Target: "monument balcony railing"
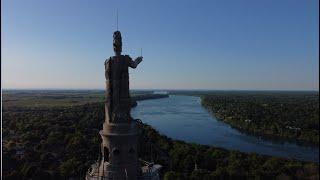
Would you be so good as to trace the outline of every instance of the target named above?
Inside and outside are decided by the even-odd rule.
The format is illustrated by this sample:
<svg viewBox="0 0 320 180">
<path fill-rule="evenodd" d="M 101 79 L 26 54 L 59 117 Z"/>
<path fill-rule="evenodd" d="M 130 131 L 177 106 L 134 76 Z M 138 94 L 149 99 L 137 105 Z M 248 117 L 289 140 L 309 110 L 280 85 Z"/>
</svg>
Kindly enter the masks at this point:
<svg viewBox="0 0 320 180">
<path fill-rule="evenodd" d="M 152 180 L 159 179 L 159 171 L 162 166 L 157 165 L 156 164 L 157 168 L 153 168 L 155 164 L 153 162 L 149 162 L 141 159 L 139 157 L 139 160 L 142 164 L 141 172 L 139 174 L 138 172 L 137 179 L 140 180 Z M 105 174 L 103 172 L 101 176 L 101 171 L 99 174 L 99 168 L 100 166 L 98 160 L 91 168 L 90 167 L 86 173 L 86 180 L 115 180 L 116 178 L 110 174 L 106 173 L 105 170 L 107 169 L 104 169 Z M 126 177 L 126 175 L 124 171 L 123 177 Z"/>
</svg>

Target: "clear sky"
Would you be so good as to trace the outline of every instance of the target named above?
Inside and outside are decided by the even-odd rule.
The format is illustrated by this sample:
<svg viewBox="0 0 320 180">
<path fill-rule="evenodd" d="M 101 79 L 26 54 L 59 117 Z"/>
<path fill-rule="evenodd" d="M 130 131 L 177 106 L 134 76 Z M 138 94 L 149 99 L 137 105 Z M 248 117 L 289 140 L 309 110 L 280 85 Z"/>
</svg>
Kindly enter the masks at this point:
<svg viewBox="0 0 320 180">
<path fill-rule="evenodd" d="M 113 55 L 112 44 L 112 35 L 116 28 L 116 8 L 119 12 L 119 26 L 123 39 L 123 54 L 129 54 L 132 58 L 139 56 L 142 47 L 144 60 L 137 69 L 130 70 L 130 88 L 135 89 L 205 89 L 228 90 L 319 90 L 319 27 L 319 0 L 164 0 L 27 0 L 2 0 L 1 28 L 2 74 L 2 84 L 4 88 L 41 88 L 104 89 L 104 60 Z"/>
</svg>

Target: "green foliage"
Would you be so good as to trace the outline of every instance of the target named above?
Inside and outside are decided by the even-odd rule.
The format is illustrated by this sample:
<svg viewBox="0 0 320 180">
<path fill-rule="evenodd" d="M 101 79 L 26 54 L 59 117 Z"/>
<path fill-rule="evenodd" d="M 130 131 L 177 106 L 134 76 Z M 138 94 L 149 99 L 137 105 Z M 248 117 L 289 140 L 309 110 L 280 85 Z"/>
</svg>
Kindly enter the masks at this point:
<svg viewBox="0 0 320 180">
<path fill-rule="evenodd" d="M 199 169 L 197 170 L 192 171 L 192 172 L 189 179 L 194 180 L 209 180 L 211 179 L 210 172 L 206 171 L 208 170 Z"/>
<path fill-rule="evenodd" d="M 256 93 L 241 92 L 237 93 L 214 93 L 202 96 L 202 105 L 208 109 L 215 117 L 228 123 L 233 127 L 245 132 L 262 136 L 266 138 L 292 140 L 302 143 L 306 143 L 315 145 L 319 145 L 319 94 L 314 92 L 306 92 L 266 93 Z"/>
<path fill-rule="evenodd" d="M 48 176 L 52 179 L 59 179 L 63 177 L 79 177 L 84 175 L 90 164 L 97 159 L 99 152 L 99 136 L 98 132 L 102 125 L 103 119 L 103 103 L 97 103 L 95 104 L 89 104 L 67 108 L 63 107 L 49 108 L 41 107 L 43 108 L 19 108 L 17 107 L 9 108 L 4 111 L 3 122 L 4 127 L 12 131 L 11 127 L 15 127 L 14 133 L 4 136 L 4 143 L 5 147 L 4 151 L 6 154 L 4 160 L 8 159 L 8 161 L 4 161 L 5 170 L 4 173 L 5 177 L 14 177 L 17 173 L 22 177 L 35 178 L 32 176 L 39 177 L 43 177 Z M 21 158 L 16 155 L 15 147 L 20 147 L 22 154 Z"/>
<path fill-rule="evenodd" d="M 60 172 L 63 177 L 71 177 L 77 174 L 79 174 L 78 170 L 79 166 L 81 166 L 81 162 L 74 158 L 70 159 L 61 164 L 59 167 Z"/>
<path fill-rule="evenodd" d="M 236 151 L 228 151 L 223 149 L 207 146 L 190 144 L 180 141 L 174 141 L 158 134 L 154 129 L 147 125 L 144 125 L 143 129 L 147 130 L 142 135 L 152 139 L 152 142 L 156 145 L 162 144 L 166 140 L 170 144 L 169 149 L 159 149 L 165 152 L 169 152 L 168 154 L 160 155 L 154 161 L 165 166 L 163 167 L 164 179 L 196 179 L 200 176 L 200 179 L 256 179 L 285 178 L 307 178 L 315 176 L 318 177 L 319 172 L 314 169 L 319 166 L 314 163 L 309 163 L 291 160 L 283 158 L 279 158 L 256 154 L 254 153 L 247 154 Z M 160 154 L 157 150 L 152 152 Z M 143 152 L 148 154 L 148 151 Z"/>
<path fill-rule="evenodd" d="M 227 179 L 229 177 L 227 169 L 221 166 L 217 167 L 211 174 L 211 176 L 215 179 Z"/>
<path fill-rule="evenodd" d="M 164 180 L 183 180 L 183 176 L 181 174 L 174 171 L 170 171 L 166 172 L 164 176 Z"/>
<path fill-rule="evenodd" d="M 84 175 L 89 167 L 99 157 L 101 139 L 98 132 L 101 128 L 104 117 L 104 103 L 94 103 L 69 107 L 62 106 L 52 107 L 7 107 L 3 112 L 3 156 L 3 175 L 4 179 L 18 179 L 17 177 L 28 179 L 67 179 L 71 177 L 78 179 L 84 179 Z M 319 178 L 319 165 L 313 163 L 301 162 L 297 161 L 254 154 L 248 154 L 235 151 L 229 151 L 219 148 L 194 144 L 189 144 L 182 141 L 177 141 L 161 135 L 149 125 L 142 125 L 139 140 L 139 157 L 143 159 L 161 164 L 163 167 L 161 175 L 163 179 L 225 179 L 254 178 L 258 179 L 277 178 L 296 179 Z M 21 149 L 24 153 L 20 156 L 16 155 L 17 149 Z M 282 131 L 276 125 L 272 127 L 278 131 Z"/>
</svg>

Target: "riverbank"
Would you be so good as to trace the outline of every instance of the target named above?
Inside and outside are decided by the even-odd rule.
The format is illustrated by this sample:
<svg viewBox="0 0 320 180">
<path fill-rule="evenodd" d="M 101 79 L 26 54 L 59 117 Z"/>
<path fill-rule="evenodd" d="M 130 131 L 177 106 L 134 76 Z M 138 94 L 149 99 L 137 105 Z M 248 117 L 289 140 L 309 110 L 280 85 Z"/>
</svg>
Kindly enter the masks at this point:
<svg viewBox="0 0 320 180">
<path fill-rule="evenodd" d="M 319 161 L 319 147 L 301 146 L 296 143 L 291 143 L 286 141 L 280 142 L 268 140 L 244 133 L 234 128 L 231 128 L 229 124 L 218 120 L 208 112 L 205 108 L 201 106 L 201 98 L 194 96 L 170 95 L 170 98 L 165 98 L 139 102 L 138 106 L 131 110 L 132 117 L 137 118 L 142 120 L 142 122 L 150 125 L 162 134 L 163 134 L 173 139 L 182 140 L 186 142 L 206 145 L 210 145 L 230 150 L 237 150 L 242 152 L 262 154 L 279 157 L 289 158 L 318 163 Z"/>
<path fill-rule="evenodd" d="M 153 99 L 166 98 L 170 96 L 166 94 L 137 94 L 139 95 L 135 95 L 131 97 L 132 102 L 131 107 L 136 107 L 137 105 L 137 101 L 140 101 Z"/>
<path fill-rule="evenodd" d="M 216 118 L 228 124 L 232 127 L 242 132 L 252 135 L 275 141 L 285 141 L 297 143 L 301 145 L 312 146 L 319 146 L 319 107 L 318 94 L 291 94 L 259 95 L 251 96 L 240 94 L 235 95 L 229 94 L 220 95 L 205 95 L 201 97 L 201 105 L 205 108 Z"/>
<path fill-rule="evenodd" d="M 92 163 L 96 161 L 100 153 L 100 146 L 101 140 L 98 134 L 104 120 L 104 106 L 103 102 L 102 102 L 67 107 L 31 108 L 26 107 L 21 111 L 15 108 L 4 110 L 3 115 L 3 175 L 5 179 L 16 179 L 20 177 L 31 179 L 67 179 L 71 177 L 78 179 L 83 179 L 86 172 Z M 250 178 L 254 177 L 259 178 L 316 179 L 319 177 L 318 164 L 307 162 L 284 158 L 279 158 L 251 153 L 244 153 L 237 151 L 231 151 L 211 146 L 201 145 L 175 140 L 160 134 L 152 127 L 142 123 L 139 141 L 139 157 L 148 161 L 152 161 L 163 166 L 161 173 L 163 179 L 223 179 Z"/>
<path fill-rule="evenodd" d="M 167 136 L 161 135 L 149 125 L 143 124 L 143 130 L 140 139 L 140 157 L 154 162 L 163 166 L 162 173 L 162 177 L 165 179 L 234 179 L 262 178 L 271 179 L 319 179 L 319 166 L 315 163 L 306 162 L 289 159 L 256 154 L 257 153 L 245 153 L 237 151 L 230 151 L 212 146 L 201 145 L 192 143 L 187 143 L 183 141 L 173 140 Z M 150 147 L 149 142 L 152 142 Z"/>
</svg>

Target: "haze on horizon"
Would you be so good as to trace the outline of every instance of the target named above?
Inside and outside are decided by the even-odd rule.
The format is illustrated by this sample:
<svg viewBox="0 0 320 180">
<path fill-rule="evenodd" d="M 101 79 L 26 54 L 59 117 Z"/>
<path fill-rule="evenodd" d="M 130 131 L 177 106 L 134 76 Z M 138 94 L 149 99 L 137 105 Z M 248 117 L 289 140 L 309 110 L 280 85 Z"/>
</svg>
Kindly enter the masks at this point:
<svg viewBox="0 0 320 180">
<path fill-rule="evenodd" d="M 116 8 L 119 12 L 119 26 L 123 39 L 123 54 L 127 54 L 134 58 L 140 55 L 140 48 L 143 48 L 144 61 L 134 70 L 130 70 L 130 89 L 190 89 L 255 90 L 319 90 L 319 2 L 315 0 L 302 1 L 298 0 L 269 0 L 259 1 L 251 0 L 239 1 L 233 0 L 199 1 L 189 0 L 176 2 L 168 0 L 158 1 L 139 0 L 135 1 L 125 0 L 101 1 L 72 0 L 66 1 L 60 0 L 52 1 L 34 0 L 30 1 L 16 0 L 2 0 L 2 48 L 2 88 L 12 89 L 104 89 L 104 60 L 113 55 L 112 42 L 112 35 L 116 28 Z"/>
</svg>

